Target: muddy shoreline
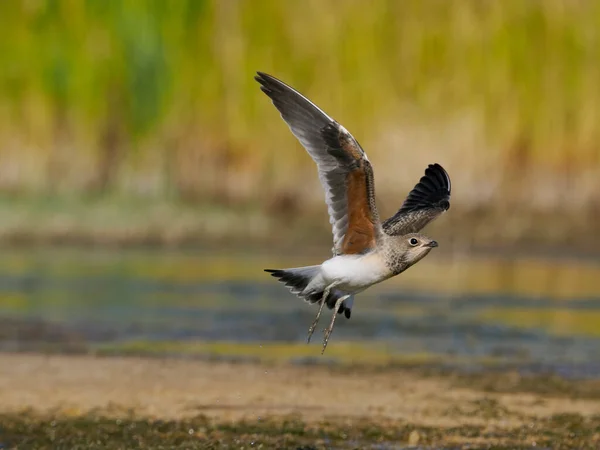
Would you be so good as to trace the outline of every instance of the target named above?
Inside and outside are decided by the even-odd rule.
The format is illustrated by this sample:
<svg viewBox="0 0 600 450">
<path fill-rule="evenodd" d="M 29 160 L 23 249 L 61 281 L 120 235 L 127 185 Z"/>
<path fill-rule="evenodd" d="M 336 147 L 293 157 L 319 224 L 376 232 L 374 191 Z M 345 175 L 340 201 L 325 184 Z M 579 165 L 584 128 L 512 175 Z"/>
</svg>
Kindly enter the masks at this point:
<svg viewBox="0 0 600 450">
<path fill-rule="evenodd" d="M 600 385 L 597 380 L 569 381 L 558 378 L 528 378 L 516 372 L 462 376 L 413 368 L 379 368 L 305 367 L 286 364 L 241 363 L 181 360 L 166 358 L 108 357 L 1 353 L 0 358 L 0 435 L 10 448 L 42 448 L 52 440 L 55 449 L 89 445 L 88 440 L 102 442 L 94 448 L 207 448 L 255 446 L 259 448 L 352 448 L 381 444 L 383 448 L 397 448 L 411 444 L 439 448 L 518 448 L 597 448 L 600 443 Z M 26 447 L 18 447 L 19 441 L 28 443 Z"/>
</svg>

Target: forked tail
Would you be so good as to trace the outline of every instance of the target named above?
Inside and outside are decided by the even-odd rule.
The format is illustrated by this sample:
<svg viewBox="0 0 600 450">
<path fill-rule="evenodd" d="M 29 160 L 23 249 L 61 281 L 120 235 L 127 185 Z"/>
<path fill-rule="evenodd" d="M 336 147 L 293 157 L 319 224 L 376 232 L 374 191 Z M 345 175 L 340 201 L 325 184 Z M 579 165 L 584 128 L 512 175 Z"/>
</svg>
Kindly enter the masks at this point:
<svg viewBox="0 0 600 450">
<path fill-rule="evenodd" d="M 283 283 L 289 288 L 290 292 L 304 298 L 312 303 L 320 300 L 320 297 L 317 298 L 315 294 L 322 293 L 325 287 L 324 283 L 317 279 L 320 274 L 320 265 L 286 269 L 266 269 L 264 270 Z"/>
<path fill-rule="evenodd" d="M 284 284 L 290 291 L 290 292 L 311 303 L 316 303 L 321 301 L 326 285 L 320 274 L 321 266 L 318 265 L 295 268 L 281 269 L 263 269 Z M 326 302 L 329 309 L 333 309 L 337 300 L 345 294 L 337 289 L 332 289 L 327 297 Z M 353 296 L 343 302 L 338 311 L 338 313 L 344 312 L 346 317 L 350 319 Z"/>
</svg>

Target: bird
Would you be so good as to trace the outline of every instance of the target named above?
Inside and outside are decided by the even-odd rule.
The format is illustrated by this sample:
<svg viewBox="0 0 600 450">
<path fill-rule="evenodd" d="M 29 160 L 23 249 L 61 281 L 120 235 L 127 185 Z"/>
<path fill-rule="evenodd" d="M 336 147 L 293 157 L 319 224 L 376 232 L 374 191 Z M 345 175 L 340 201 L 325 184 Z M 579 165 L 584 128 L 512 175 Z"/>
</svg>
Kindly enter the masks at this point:
<svg viewBox="0 0 600 450">
<path fill-rule="evenodd" d="M 424 258 L 439 243 L 419 232 L 428 224 L 450 208 L 451 183 L 449 175 L 439 163 L 429 164 L 420 180 L 408 194 L 398 211 L 387 220 L 381 221 L 376 205 L 373 168 L 364 150 L 355 138 L 344 127 L 298 91 L 273 76 L 257 71 L 254 78 L 279 112 L 282 118 L 316 164 L 321 185 L 324 191 L 333 237 L 332 257 L 316 265 L 283 269 L 263 269 L 288 287 L 290 292 L 312 304 L 319 304 L 318 312 L 308 331 L 307 340 L 309 344 L 325 305 L 333 311 L 329 326 L 325 329 L 321 355 L 325 352 L 338 314 L 343 314 L 350 320 L 355 295 L 374 285 L 400 274 Z"/>
</svg>

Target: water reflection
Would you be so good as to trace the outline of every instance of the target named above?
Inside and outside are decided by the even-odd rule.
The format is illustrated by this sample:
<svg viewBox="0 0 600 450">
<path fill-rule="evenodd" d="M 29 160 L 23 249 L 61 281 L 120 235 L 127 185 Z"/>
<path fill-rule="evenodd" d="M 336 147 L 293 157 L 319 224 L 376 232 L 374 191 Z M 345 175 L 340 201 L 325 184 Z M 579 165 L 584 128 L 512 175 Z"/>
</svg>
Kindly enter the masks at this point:
<svg viewBox="0 0 600 450">
<path fill-rule="evenodd" d="M 19 348 L 26 342 L 29 347 L 46 344 L 49 338 L 40 329 L 52 330 L 53 342 L 60 343 L 60 334 L 52 327 L 61 326 L 65 336 L 88 347 L 112 345 L 116 348 L 163 348 L 172 353 L 218 351 L 249 353 L 261 355 L 260 344 L 290 357 L 318 355 L 318 346 L 304 346 L 303 341 L 315 311 L 261 271 L 265 267 L 285 267 L 309 264 L 319 257 L 286 258 L 280 255 L 224 254 L 166 251 L 101 251 L 44 249 L 23 251 L 4 251 L 0 266 L 0 316 L 12 323 L 0 337 L 3 348 Z M 374 351 L 360 351 L 370 346 L 385 355 L 440 356 L 458 359 L 487 359 L 536 364 L 598 364 L 600 356 L 600 264 L 594 261 L 492 258 L 436 255 L 394 279 L 373 288 L 358 296 L 351 321 L 340 320 L 332 342 L 358 362 Z M 289 347 L 272 347 L 287 342 Z"/>
</svg>

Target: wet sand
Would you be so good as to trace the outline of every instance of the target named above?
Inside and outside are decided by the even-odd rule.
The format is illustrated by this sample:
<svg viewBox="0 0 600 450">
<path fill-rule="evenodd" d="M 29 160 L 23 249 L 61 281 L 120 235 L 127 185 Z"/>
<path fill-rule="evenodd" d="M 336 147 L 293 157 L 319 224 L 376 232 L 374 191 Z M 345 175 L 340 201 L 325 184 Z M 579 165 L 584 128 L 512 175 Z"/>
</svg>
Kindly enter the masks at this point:
<svg viewBox="0 0 600 450">
<path fill-rule="evenodd" d="M 423 375 L 418 370 L 404 369 L 368 370 L 286 365 L 274 365 L 128 357 L 107 357 L 24 354 L 0 354 L 0 414 L 26 414 L 37 417 L 80 417 L 90 413 L 104 417 L 134 417 L 148 420 L 185 421 L 200 416 L 212 423 L 232 423 L 244 419 L 246 423 L 292 418 L 312 428 L 324 422 L 345 425 L 372 423 L 406 427 L 448 430 L 480 430 L 475 436 L 460 432 L 444 433 L 441 441 L 433 435 L 426 441 L 442 445 L 475 444 L 526 443 L 512 437 L 515 429 L 531 427 L 535 439 L 534 423 L 556 427 L 560 417 L 586 425 L 585 443 L 600 443 L 600 399 L 596 391 L 588 395 L 565 395 L 565 390 L 559 386 L 542 393 L 515 388 L 515 392 L 493 392 L 474 383 L 458 383 L 456 378 L 439 375 Z M 413 432 L 411 439 L 419 439 Z"/>
</svg>

